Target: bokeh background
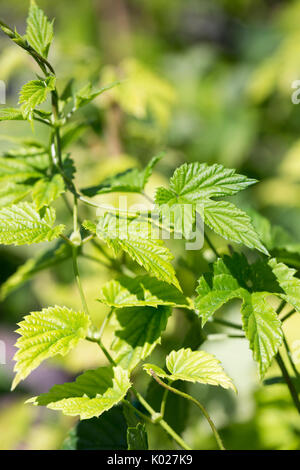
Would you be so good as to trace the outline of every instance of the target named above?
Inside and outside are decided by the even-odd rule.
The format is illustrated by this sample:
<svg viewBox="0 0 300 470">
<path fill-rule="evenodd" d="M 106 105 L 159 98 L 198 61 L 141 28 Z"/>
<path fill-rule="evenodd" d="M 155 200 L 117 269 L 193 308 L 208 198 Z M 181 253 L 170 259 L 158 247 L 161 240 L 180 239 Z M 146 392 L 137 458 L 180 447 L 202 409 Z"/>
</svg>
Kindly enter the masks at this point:
<svg viewBox="0 0 300 470">
<path fill-rule="evenodd" d="M 281 259 L 300 269 L 300 106 L 291 102 L 292 82 L 300 78 L 300 2 L 277 0 L 73 0 L 38 0 L 50 18 L 55 17 L 55 39 L 50 56 L 59 77 L 58 85 L 61 91 L 71 76 L 79 87 L 89 80 L 97 86 L 122 78 L 122 85 L 85 108 L 79 118 L 85 122 L 76 133 L 70 132 L 69 149 L 78 166 L 77 181 L 83 186 L 97 183 L 106 176 L 135 165 L 142 166 L 156 153 L 166 149 L 166 155 L 155 171 L 147 190 L 150 195 L 155 187 L 166 182 L 176 166 L 186 161 L 217 162 L 258 179 L 260 183 L 239 196 L 236 201 L 241 207 L 254 209 L 285 231 L 284 235 L 294 247 L 292 261 L 288 250 L 281 254 Z M 16 324 L 25 315 L 48 305 L 58 304 L 81 308 L 69 261 L 41 273 L 10 293 L 4 282 L 33 254 L 45 247 L 0 248 L 1 283 L 0 338 L 6 345 L 6 365 L 0 365 L 0 449 L 58 449 L 75 420 L 55 412 L 23 404 L 25 399 L 47 390 L 55 383 L 71 380 L 82 371 L 106 362 L 94 344 L 82 343 L 64 359 L 56 359 L 40 366 L 14 393 L 10 392 L 12 374 Z M 228 449 L 300 449 L 300 423 L 284 384 L 262 385 L 246 342 L 241 339 L 227 340 L 207 341 L 200 347 L 217 355 L 239 390 L 238 397 L 224 390 L 194 385 L 190 391 L 206 405 L 222 434 Z M 37 72 L 32 60 L 1 34 L 0 39 L 0 79 L 6 81 L 8 105 L 17 105 L 19 88 Z M 215 444 L 207 424 L 196 410 L 171 401 L 168 406 L 169 419 L 194 448 L 215 449 Z M 175 246 L 175 253 L 179 279 L 186 293 L 192 296 L 197 278 L 206 269 L 212 253 L 206 247 L 200 252 L 190 252 L 184 262 L 182 248 Z M 95 322 L 100 325 L 106 310 L 96 299 L 100 286 L 114 275 L 98 264 L 86 260 L 80 264 L 84 285 Z M 165 354 L 182 343 L 183 332 L 188 334 L 190 322 L 181 312 L 175 312 L 159 346 L 151 359 L 161 364 Z M 29 1 L 0 0 L 1 17 L 21 33 L 25 33 L 25 21 Z M 16 141 L 33 137 L 27 123 L 0 123 L 0 151 L 14 148 Z M 294 315 L 285 324 L 285 331 L 296 361 L 300 369 L 300 316 Z M 173 448 L 173 444 L 163 432 L 152 426 L 150 442 L 152 448 Z M 239 315 L 239 304 L 232 303 L 223 313 L 236 321 Z M 58 217 L 68 223 L 69 217 L 64 205 L 57 203 Z M 47 142 L 46 130 L 37 124 L 34 137 Z M 149 381 L 137 371 L 136 377 L 140 388 L 146 390 Z M 267 378 L 279 375 L 275 365 L 267 373 Z M 155 401 L 158 391 L 150 387 L 147 394 Z M 213 241 L 222 249 L 224 243 L 217 238 Z M 115 197 L 109 196 L 101 199 L 112 203 Z M 107 332 L 105 343 L 109 344 L 111 332 Z"/>
</svg>

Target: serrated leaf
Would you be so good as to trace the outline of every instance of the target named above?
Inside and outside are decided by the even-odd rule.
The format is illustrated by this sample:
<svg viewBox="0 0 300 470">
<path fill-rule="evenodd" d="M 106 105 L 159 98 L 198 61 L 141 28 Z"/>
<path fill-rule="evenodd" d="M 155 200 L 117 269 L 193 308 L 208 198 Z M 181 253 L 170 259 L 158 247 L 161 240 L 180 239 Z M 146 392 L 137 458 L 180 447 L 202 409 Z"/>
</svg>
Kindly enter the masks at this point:
<svg viewBox="0 0 300 470">
<path fill-rule="evenodd" d="M 217 197 L 234 195 L 241 190 L 257 182 L 256 180 L 247 178 L 246 176 L 237 174 L 234 169 L 225 169 L 222 165 L 216 164 L 209 166 L 204 163 L 202 164 L 195 162 L 196 163 L 184 164 L 175 170 L 174 174 L 170 180 L 170 189 L 167 196 L 163 188 L 159 188 L 156 199 L 156 202 L 159 204 L 167 202 L 166 197 L 170 198 L 171 194 L 173 199 L 173 203 L 192 203 L 201 202 L 212 197 Z"/>
<path fill-rule="evenodd" d="M 99 416 L 103 413 L 111 408 L 123 399 L 131 385 L 129 378 L 128 372 L 118 366 L 116 367 L 102 367 L 95 370 L 89 370 L 78 377 L 75 381 L 52 387 L 49 392 L 41 395 L 30 400 L 34 405 L 47 406 L 49 409 L 62 411 L 64 415 L 73 416 L 79 415 L 81 419 L 88 419 Z"/>
<path fill-rule="evenodd" d="M 121 406 L 115 406 L 115 407 L 104 413 L 98 418 L 93 418 L 86 420 L 79 421 L 70 432 L 63 444 L 62 450 L 127 450 L 127 428 L 126 421 L 123 414 Z"/>
<path fill-rule="evenodd" d="M 0 157 L 0 182 L 4 182 L 23 183 L 29 180 L 33 180 L 41 178 L 43 174 L 40 169 L 30 164 L 30 159 L 15 158 L 17 159 L 11 158 Z"/>
<path fill-rule="evenodd" d="M 120 83 L 121 82 L 118 81 L 111 83 L 104 86 L 97 90 L 93 90 L 92 87 L 91 83 L 89 83 L 75 93 L 75 103 L 74 105 L 76 110 L 86 105 L 92 101 L 97 97 L 106 91 L 120 84 Z"/>
<path fill-rule="evenodd" d="M 82 226 L 87 230 L 95 234 L 96 234 L 97 225 L 93 222 L 89 220 L 85 220 L 84 222 L 83 220 Z"/>
<path fill-rule="evenodd" d="M 171 375 L 166 374 L 164 371 L 160 372 L 157 367 L 154 370 L 151 364 L 144 365 L 144 369 L 151 375 L 151 369 L 158 375 L 172 381 L 179 380 L 202 383 L 202 384 L 219 385 L 226 389 L 230 388 L 236 390 L 231 380 L 224 371 L 219 360 L 213 355 L 204 351 L 193 351 L 189 348 L 185 349 L 183 348 L 177 351 L 173 351 L 166 357 L 166 365 Z"/>
<path fill-rule="evenodd" d="M 195 301 L 196 310 L 204 325 L 209 318 L 223 305 L 231 299 L 238 298 L 243 301 L 241 309 L 245 334 L 249 341 L 255 359 L 259 365 L 260 374 L 262 378 L 270 365 L 281 344 L 282 336 L 281 323 L 274 308 L 265 300 L 271 295 L 281 296 L 283 291 L 277 283 L 276 278 L 268 264 L 262 261 L 249 265 L 245 256 L 234 253 L 233 257 L 225 256 L 214 263 L 212 273 L 207 273 L 199 279 L 199 285 L 197 289 L 198 296 Z"/>
<path fill-rule="evenodd" d="M 0 188 L 0 208 L 3 207 L 10 206 L 8 205 L 14 204 L 22 200 L 23 199 L 31 192 L 32 188 L 30 185 L 18 184 L 8 183 Z"/>
<path fill-rule="evenodd" d="M 54 356 L 58 354 L 65 356 L 72 348 L 76 346 L 80 339 L 84 339 L 86 337 L 90 323 L 89 317 L 84 312 L 76 312 L 66 307 L 55 306 L 43 309 L 41 311 L 33 312 L 29 315 L 25 317 L 23 321 L 18 324 L 20 327 L 16 332 L 22 336 L 17 341 L 16 346 L 18 350 L 14 357 L 16 364 L 14 369 L 17 373 L 12 384 L 12 390 L 16 387 L 21 380 L 23 380 L 46 359 Z"/>
<path fill-rule="evenodd" d="M 284 300 L 295 308 L 300 313 L 300 279 L 295 276 L 297 271 L 291 268 L 289 268 L 283 263 L 278 263 L 273 257 L 268 263 L 277 279 L 280 286 L 284 292 L 280 295 Z"/>
<path fill-rule="evenodd" d="M 40 242 L 51 241 L 59 236 L 64 229 L 63 225 L 54 226 L 55 216 L 55 210 L 52 208 L 46 208 L 44 215 L 42 216 L 36 211 L 30 203 L 23 202 L 13 206 L 2 208 L 0 211 L 0 243 L 8 245 L 12 244 L 17 245 L 31 244 Z"/>
<path fill-rule="evenodd" d="M 9 294 L 22 285 L 28 280 L 32 278 L 35 274 L 43 270 L 51 267 L 63 262 L 72 256 L 72 251 L 70 246 L 62 241 L 58 241 L 53 248 L 45 250 L 33 258 L 29 259 L 17 269 L 15 273 L 10 276 L 0 287 L 0 300 L 4 300 Z"/>
<path fill-rule="evenodd" d="M 100 293 L 99 301 L 104 303 L 109 306 L 118 308 L 140 306 L 149 306 L 156 307 L 160 305 L 170 306 L 174 307 L 193 308 L 192 301 L 188 299 L 174 286 L 146 275 L 133 278 L 123 276 L 118 279 L 109 281 L 101 288 Z"/>
<path fill-rule="evenodd" d="M 63 179 L 60 174 L 55 174 L 52 178 L 48 179 L 42 179 L 37 182 L 34 187 L 32 192 L 32 196 L 37 210 L 41 209 L 42 207 L 47 206 L 63 193 L 65 190 L 65 184 Z"/>
<path fill-rule="evenodd" d="M 174 285 L 181 290 L 180 286 L 175 274 L 175 271 L 171 263 L 173 256 L 169 250 L 160 239 L 153 239 L 153 227 L 149 221 L 145 219 L 131 219 L 119 218 L 111 214 L 107 214 L 100 218 L 96 230 L 97 236 L 104 241 L 113 249 L 115 253 L 122 250 L 128 253 L 130 257 L 146 269 L 152 275 L 163 281 Z"/>
<path fill-rule="evenodd" d="M 115 311 L 115 316 L 119 326 L 114 330 L 114 339 L 112 345 L 112 350 L 117 354 L 114 358 L 116 362 L 126 369 L 130 371 L 135 368 L 138 363 L 150 355 L 153 350 L 160 342 L 162 333 L 166 327 L 168 319 L 171 313 L 171 309 L 164 306 L 160 306 L 156 308 L 150 307 L 136 307 L 119 309 Z"/>
<path fill-rule="evenodd" d="M 42 57 L 47 58 L 50 46 L 53 39 L 53 21 L 51 22 L 49 21 L 44 13 L 36 4 L 34 0 L 31 1 L 28 18 L 27 19 L 27 23 L 26 38 L 30 46 L 38 52 Z"/>
<path fill-rule="evenodd" d="M 251 248 L 255 248 L 268 256 L 269 253 L 260 241 L 252 225 L 250 217 L 246 213 L 239 209 L 233 204 L 226 201 L 210 201 L 205 203 L 204 210 L 204 220 L 207 225 L 219 235 L 226 239 L 239 244 L 243 244 Z"/>
<path fill-rule="evenodd" d="M 0 121 L 13 120 L 24 120 L 24 118 L 21 110 L 20 109 L 12 108 L 3 108 L 1 109 L 0 110 Z"/>
<path fill-rule="evenodd" d="M 103 181 L 99 185 L 83 189 L 81 192 L 86 195 L 90 197 L 101 194 L 116 192 L 127 192 L 140 193 L 142 192 L 152 173 L 154 167 L 160 160 L 164 156 L 161 153 L 160 155 L 153 157 L 144 170 L 141 171 L 135 168 L 127 170 L 114 176 L 108 178 Z"/>
<path fill-rule="evenodd" d="M 204 218 L 205 223 L 218 234 L 227 239 L 238 243 L 242 243 L 251 248 L 255 248 L 268 255 L 268 252 L 261 242 L 251 223 L 249 216 L 232 204 L 224 201 L 215 201 L 210 198 L 216 198 L 233 195 L 242 190 L 255 183 L 257 180 L 250 179 L 245 176 L 237 174 L 234 169 L 227 169 L 222 166 L 217 164 L 210 166 L 196 162 L 189 164 L 184 164 L 175 171 L 173 176 L 170 180 L 170 189 L 158 188 L 155 199 L 158 208 L 165 206 L 173 207 L 182 206 L 182 214 L 184 214 L 185 206 L 192 205 L 192 215 L 195 220 L 196 211 L 200 211 L 200 216 Z"/>
<path fill-rule="evenodd" d="M 243 322 L 243 328 L 249 341 L 250 347 L 252 349 L 254 358 L 259 365 L 260 374 L 262 379 L 264 376 L 266 371 L 271 363 L 274 356 L 275 356 L 282 341 L 282 335 L 281 322 L 279 319 L 275 309 L 265 300 L 271 294 L 262 292 L 255 292 L 251 294 L 246 294 L 244 291 L 243 302 L 241 310 Z"/>
<path fill-rule="evenodd" d="M 24 85 L 21 90 L 20 95 L 19 103 L 22 104 L 21 108 L 24 118 L 27 119 L 32 120 L 33 116 L 33 112 L 36 107 L 41 104 L 46 100 L 49 93 L 55 89 L 55 85 L 56 79 L 54 76 L 50 76 L 42 80 L 33 80 Z"/>
<path fill-rule="evenodd" d="M 128 427 L 127 432 L 127 436 L 128 450 L 148 450 L 148 440 L 147 435 L 146 428 L 144 423 L 139 423 L 134 427 Z"/>
</svg>

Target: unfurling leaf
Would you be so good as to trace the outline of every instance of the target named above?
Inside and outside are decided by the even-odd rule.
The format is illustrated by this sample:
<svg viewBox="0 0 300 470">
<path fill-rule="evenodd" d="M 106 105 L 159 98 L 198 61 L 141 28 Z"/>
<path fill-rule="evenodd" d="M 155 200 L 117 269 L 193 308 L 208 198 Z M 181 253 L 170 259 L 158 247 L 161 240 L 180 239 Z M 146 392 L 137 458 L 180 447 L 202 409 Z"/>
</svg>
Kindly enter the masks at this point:
<svg viewBox="0 0 300 470">
<path fill-rule="evenodd" d="M 59 354 L 64 356 L 82 339 L 86 337 L 90 323 L 88 316 L 82 312 L 76 312 L 66 307 L 55 306 L 44 309 L 38 312 L 33 312 L 29 315 L 25 317 L 23 321 L 19 323 L 20 328 L 16 332 L 22 336 L 17 341 L 16 346 L 18 350 L 14 357 L 16 364 L 14 369 L 17 373 L 12 385 L 13 390 L 21 380 L 23 380 L 46 359 Z"/>
<path fill-rule="evenodd" d="M 53 21 L 51 22 L 49 21 L 44 13 L 36 4 L 34 0 L 31 1 L 28 18 L 27 19 L 27 23 L 26 38 L 30 46 L 38 52 L 42 57 L 47 58 L 50 46 L 53 39 Z"/>
<path fill-rule="evenodd" d="M 79 415 L 81 419 L 88 419 L 99 416 L 104 412 L 108 410 L 121 401 L 125 396 L 131 385 L 129 378 L 128 372 L 118 366 L 116 367 L 102 367 L 94 370 L 90 370 L 77 377 L 76 381 L 52 387 L 49 392 L 34 398 L 28 401 L 36 405 L 42 405 L 54 410 L 61 410 L 65 415 L 74 416 Z"/>
<path fill-rule="evenodd" d="M 46 208 L 44 216 L 42 216 L 37 212 L 31 204 L 24 202 L 17 205 L 13 205 L 9 207 L 5 207 L 0 210 L 0 243 L 8 245 L 12 244 L 17 245 L 31 244 L 40 242 L 51 241 L 59 236 L 64 229 L 64 225 L 53 226 L 55 221 L 55 210 L 52 208 Z"/>
<path fill-rule="evenodd" d="M 161 369 L 150 364 L 144 364 L 144 370 L 151 375 L 152 370 L 158 377 L 166 378 L 171 381 L 181 380 L 185 381 L 203 383 L 201 384 L 219 385 L 226 389 L 230 388 L 236 390 L 231 380 L 224 371 L 219 360 L 211 354 L 204 351 L 193 351 L 189 348 L 176 351 L 172 351 L 166 358 L 166 366 L 171 375 L 167 374 Z"/>
</svg>

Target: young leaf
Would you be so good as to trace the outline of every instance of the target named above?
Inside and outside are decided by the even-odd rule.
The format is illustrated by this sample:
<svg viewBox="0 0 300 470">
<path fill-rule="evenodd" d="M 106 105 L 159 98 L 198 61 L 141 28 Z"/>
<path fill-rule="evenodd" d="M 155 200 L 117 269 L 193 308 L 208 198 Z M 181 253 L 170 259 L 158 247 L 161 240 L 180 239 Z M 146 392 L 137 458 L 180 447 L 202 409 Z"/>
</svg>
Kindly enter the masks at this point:
<svg viewBox="0 0 300 470">
<path fill-rule="evenodd" d="M 167 307 L 161 306 L 156 308 L 150 307 L 136 307 L 119 309 L 114 312 L 119 325 L 114 333 L 114 340 L 111 348 L 116 352 L 115 361 L 124 368 L 130 371 L 135 368 L 137 364 L 151 354 L 156 345 L 160 343 L 162 333 L 166 327 L 168 319 L 171 313 L 171 309 Z"/>
<path fill-rule="evenodd" d="M 9 277 L 0 287 L 0 300 L 4 300 L 9 294 L 22 285 L 28 280 L 32 278 L 36 273 L 61 263 L 72 256 L 72 251 L 70 246 L 61 240 L 59 240 L 54 247 L 43 251 L 33 258 L 30 258 L 16 270 L 16 272 Z"/>
<path fill-rule="evenodd" d="M 82 312 L 76 312 L 65 307 L 54 306 L 44 309 L 39 312 L 33 312 L 29 315 L 25 317 L 23 321 L 19 323 L 20 328 L 16 332 L 22 336 L 17 341 L 16 346 L 18 350 L 14 357 L 16 364 L 14 370 L 17 372 L 12 385 L 13 390 L 21 380 L 23 380 L 46 359 L 54 356 L 58 354 L 65 355 L 82 339 L 86 337 L 90 323 L 88 316 Z"/>
<path fill-rule="evenodd" d="M 97 90 L 93 91 L 91 83 L 89 83 L 75 93 L 75 102 L 74 106 L 76 110 L 86 105 L 96 98 L 97 97 L 106 91 L 116 86 L 121 82 L 117 81 L 112 83 L 111 83 Z"/>
<path fill-rule="evenodd" d="M 144 369 L 151 375 L 151 370 L 153 370 L 157 375 L 172 381 L 179 380 L 202 383 L 202 384 L 219 385 L 226 389 L 230 388 L 236 390 L 230 378 L 225 373 L 219 360 L 214 356 L 204 351 L 193 351 L 189 348 L 176 351 L 172 351 L 166 358 L 166 365 L 171 375 L 166 374 L 163 370 L 162 373 L 156 366 L 155 370 L 151 364 L 144 365 Z"/>
<path fill-rule="evenodd" d="M 126 421 L 124 417 L 121 405 L 112 408 L 108 411 L 104 413 L 99 417 L 80 421 L 72 429 L 63 444 L 62 450 L 127 450 L 127 428 Z"/>
<path fill-rule="evenodd" d="M 100 290 L 100 296 L 98 300 L 112 307 L 120 308 L 124 307 L 147 306 L 157 307 L 159 305 L 188 308 L 193 308 L 191 300 L 186 298 L 176 287 L 165 282 L 160 281 L 155 278 L 146 275 L 133 278 L 123 276 L 116 280 L 112 280 L 106 283 Z"/>
<path fill-rule="evenodd" d="M 136 423 L 138 424 L 134 427 L 128 427 L 127 432 L 128 451 L 129 450 L 148 450 L 148 441 L 146 429 L 144 423 Z"/>
<path fill-rule="evenodd" d="M 54 76 L 50 76 L 42 80 L 33 80 L 24 85 L 21 90 L 19 103 L 22 104 L 21 108 L 24 118 L 31 120 L 33 119 L 33 112 L 36 107 L 41 104 L 46 100 L 49 93 L 55 89 L 55 85 L 56 79 Z"/>
<path fill-rule="evenodd" d="M 279 284 L 284 292 L 280 295 L 285 301 L 291 305 L 300 313 L 300 279 L 295 276 L 296 270 L 289 268 L 283 263 L 279 263 L 273 258 L 268 263 L 277 279 Z"/>
<path fill-rule="evenodd" d="M 141 171 L 135 168 L 127 170 L 114 176 L 108 178 L 103 181 L 99 185 L 83 189 L 82 188 L 82 193 L 87 196 L 92 197 L 96 195 L 115 192 L 127 192 L 140 193 L 142 192 L 152 173 L 154 167 L 160 160 L 164 156 L 161 153 L 160 155 L 153 157 L 144 170 Z"/>
<path fill-rule="evenodd" d="M 0 123 L 1 121 L 12 120 L 24 120 L 24 118 L 21 110 L 20 109 L 12 108 L 4 108 L 0 109 Z"/>
<path fill-rule="evenodd" d="M 49 392 L 29 400 L 33 405 L 46 406 L 53 410 L 61 410 L 65 415 L 72 416 L 80 415 L 80 419 L 88 419 L 99 416 L 103 413 L 111 408 L 123 399 L 131 385 L 129 378 L 128 372 L 118 366 L 116 367 L 102 367 L 95 370 L 89 370 L 78 377 L 75 382 L 66 383 L 62 385 L 56 385 L 51 388 Z"/>
<path fill-rule="evenodd" d="M 227 239 L 235 242 L 244 244 L 250 248 L 255 248 L 268 255 L 268 252 L 259 239 L 251 223 L 251 219 L 242 211 L 230 203 L 222 201 L 215 201 L 210 198 L 218 198 L 224 196 L 231 196 L 255 183 L 257 180 L 250 179 L 245 176 L 235 173 L 235 170 L 225 168 L 221 165 L 216 164 L 210 166 L 196 162 L 189 164 L 184 164 L 175 171 L 173 176 L 170 180 L 170 189 L 158 188 L 155 199 L 156 204 L 159 206 L 169 205 L 171 208 L 177 205 L 192 205 L 194 210 L 192 213 L 195 214 L 196 209 L 201 206 L 201 217 L 203 214 L 205 223 L 218 234 Z"/>
<path fill-rule="evenodd" d="M 161 239 L 152 239 L 153 233 L 153 225 L 147 220 L 120 218 L 110 214 L 106 214 L 105 216 L 100 218 L 96 230 L 97 236 L 108 244 L 116 253 L 121 250 L 127 252 L 131 258 L 137 262 L 147 270 L 152 275 L 163 281 L 173 285 L 181 290 L 179 283 L 176 277 L 174 269 L 171 263 L 173 256 Z"/>
<path fill-rule="evenodd" d="M 199 295 L 195 301 L 195 305 L 203 324 L 223 305 L 230 300 L 236 298 L 242 299 L 242 309 L 243 327 L 250 344 L 255 359 L 258 363 L 261 377 L 263 377 L 278 349 L 281 344 L 282 336 L 281 323 L 275 310 L 266 300 L 270 295 L 280 296 L 282 292 L 270 267 L 264 262 L 259 262 L 249 265 L 246 259 L 243 255 L 234 254 L 233 257 L 225 256 L 214 263 L 212 273 L 206 274 L 199 279 L 199 285 L 196 291 Z"/>
<path fill-rule="evenodd" d="M 65 190 L 65 186 L 63 178 L 60 174 L 56 174 L 50 179 L 40 179 L 35 185 L 32 192 L 32 196 L 36 206 L 36 210 L 40 210 L 42 207 L 47 206 L 63 193 Z"/>
<path fill-rule="evenodd" d="M 27 23 L 26 38 L 30 46 L 38 52 L 42 57 L 47 58 L 50 46 L 53 39 L 53 21 L 49 22 L 43 11 L 37 6 L 34 0 L 31 0 L 29 15 L 27 19 Z"/>
<path fill-rule="evenodd" d="M 55 219 L 55 210 L 52 208 L 46 208 L 44 216 L 42 216 L 37 212 L 35 210 L 31 204 L 25 202 L 8 207 L 2 208 L 0 211 L 0 243 L 8 245 L 20 245 L 37 243 L 47 241 L 51 241 L 59 236 L 64 229 L 64 225 L 53 226 Z"/>
</svg>

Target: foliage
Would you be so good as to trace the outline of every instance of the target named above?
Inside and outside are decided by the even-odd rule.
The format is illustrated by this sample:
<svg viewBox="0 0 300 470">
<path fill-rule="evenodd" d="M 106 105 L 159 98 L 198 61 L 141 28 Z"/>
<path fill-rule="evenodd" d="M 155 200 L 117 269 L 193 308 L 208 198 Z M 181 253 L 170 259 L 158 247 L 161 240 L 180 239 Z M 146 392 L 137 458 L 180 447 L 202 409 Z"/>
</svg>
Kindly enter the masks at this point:
<svg viewBox="0 0 300 470">
<path fill-rule="evenodd" d="M 34 255 L 16 270 L 1 286 L 0 295 L 2 300 L 36 274 L 72 258 L 74 274 L 82 304 L 82 312 L 66 306 L 47 307 L 30 313 L 19 324 L 13 389 L 44 361 L 58 355 L 65 356 L 83 340 L 97 344 L 109 362 L 108 366 L 86 370 L 73 381 L 54 386 L 48 391 L 30 399 L 28 403 L 59 411 L 68 416 L 79 416 L 80 420 L 71 431 L 64 444 L 64 449 L 148 449 L 147 421 L 166 431 L 176 444 L 185 449 L 191 448 L 180 436 L 185 427 L 186 409 L 177 404 L 178 397 L 198 406 L 207 420 L 220 449 L 224 448 L 221 438 L 207 411 L 194 395 L 198 383 L 203 391 L 214 385 L 234 400 L 235 385 L 215 356 L 199 347 L 210 337 L 209 328 L 222 324 L 240 331 L 239 338 L 247 339 L 262 380 L 276 361 L 282 373 L 275 381 L 285 380 L 295 407 L 300 412 L 298 392 L 298 373 L 282 327 L 286 317 L 300 311 L 299 246 L 285 236 L 284 229 L 274 227 L 258 213 L 238 207 L 240 191 L 248 191 L 257 181 L 221 164 L 184 163 L 175 170 L 168 187 L 158 185 L 154 202 L 146 191 L 154 169 L 164 154 L 153 157 L 142 170 L 134 166 L 106 175 L 79 188 L 75 174 L 79 166 L 65 149 L 80 137 L 96 107 L 98 96 L 106 116 L 120 109 L 135 119 L 147 120 L 149 112 L 163 128 L 170 119 L 170 106 L 175 102 L 174 89 L 136 60 L 124 60 L 120 68 L 107 68 L 104 75 L 112 81 L 99 88 L 89 82 L 83 86 L 71 80 L 64 89 L 48 57 L 53 39 L 53 25 L 35 2 L 31 1 L 25 37 L 20 35 L 0 20 L 0 26 L 4 33 L 36 62 L 41 74 L 24 85 L 20 91 L 19 108 L 0 109 L 0 121 L 29 121 L 48 130 L 48 143 L 25 139 L 0 157 L 0 242 L 4 245 L 30 245 L 45 242 L 54 242 L 51 246 Z M 78 264 L 78 257 L 100 263 L 110 273 L 118 274 L 98 287 L 98 306 L 108 309 L 101 328 L 90 313 L 81 280 Z M 199 248 L 175 260 L 173 240 L 181 239 L 181 244 L 193 239 L 199 216 L 202 220 L 210 257 L 214 260 L 208 273 L 198 261 Z M 145 210 L 131 210 L 105 205 L 99 197 L 118 193 L 135 194 L 149 203 Z M 216 312 L 233 299 L 241 299 L 242 325 L 217 317 Z M 165 335 L 169 321 L 174 321 L 175 311 L 184 317 L 183 327 L 175 331 L 176 344 Z M 135 383 L 135 371 L 149 373 L 151 380 L 146 399 L 139 390 L 140 382 Z M 159 365 L 143 362 L 149 357 L 161 365 L 160 345 L 165 341 L 169 353 L 165 360 L 167 372 Z M 72 224 L 55 224 L 56 214 L 66 223 L 59 201 L 64 202 L 72 214 Z M 169 425 L 168 403 L 175 402 L 174 416 L 181 412 L 182 422 Z M 282 343 L 288 352 L 287 356 L 296 378 L 291 377 L 280 352 Z M 217 250 L 207 233 L 209 229 L 218 237 L 227 241 Z M 103 334 L 108 325 L 114 333 L 110 348 L 103 343 Z M 289 304 L 293 309 L 284 316 L 281 311 Z M 161 387 L 160 393 L 151 393 L 151 387 Z M 129 78 L 120 82 L 124 71 Z M 235 204 L 222 198 L 233 197 Z M 197 276 L 198 284 L 195 291 L 194 281 Z"/>
</svg>

